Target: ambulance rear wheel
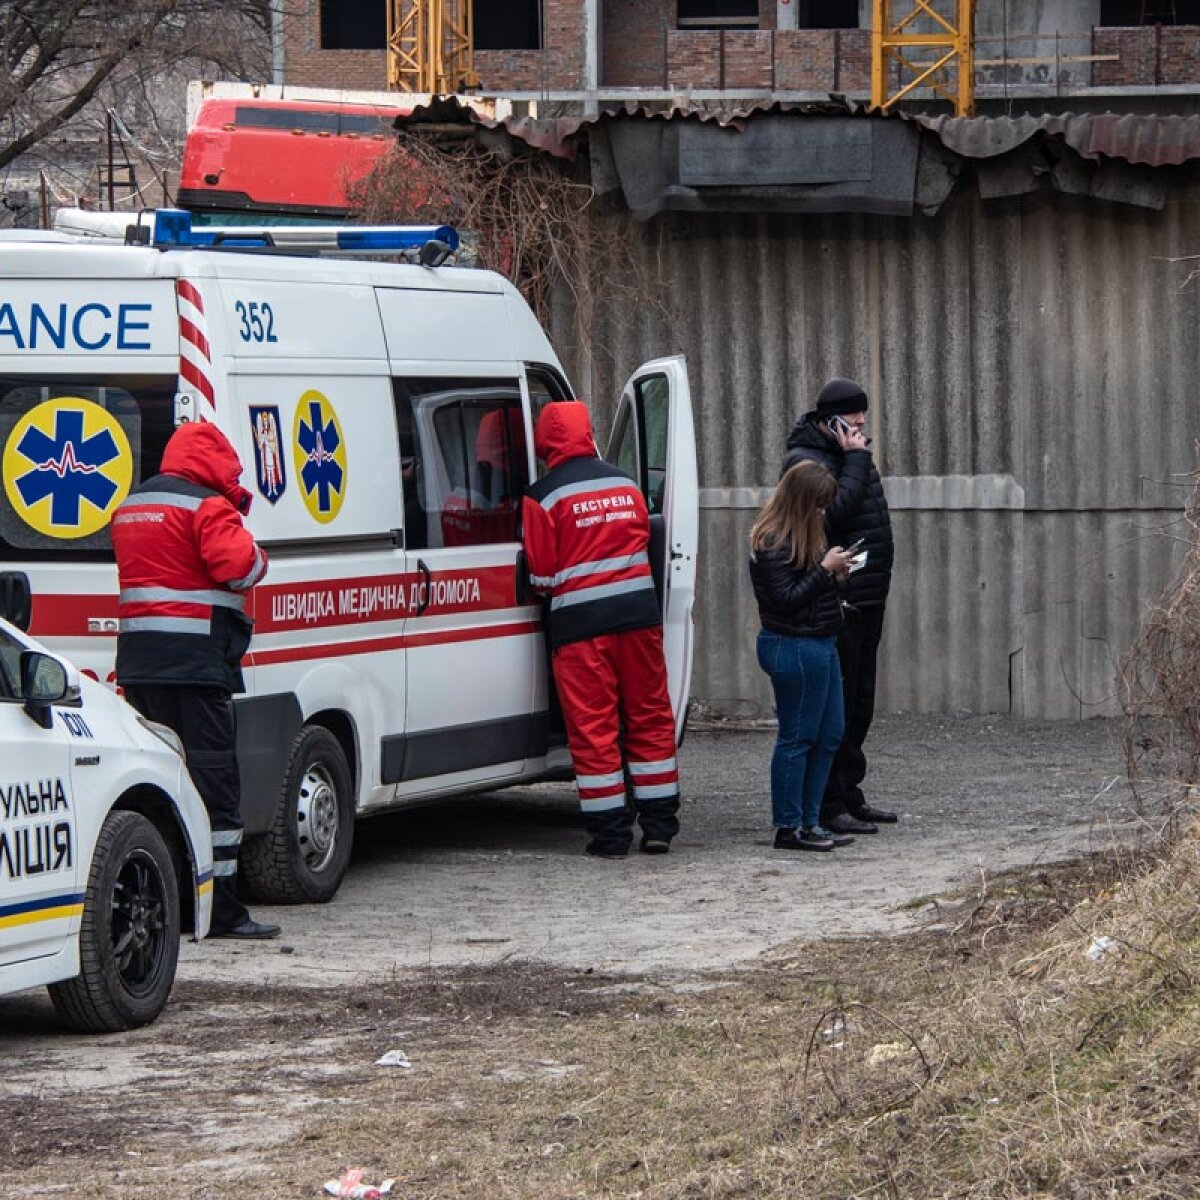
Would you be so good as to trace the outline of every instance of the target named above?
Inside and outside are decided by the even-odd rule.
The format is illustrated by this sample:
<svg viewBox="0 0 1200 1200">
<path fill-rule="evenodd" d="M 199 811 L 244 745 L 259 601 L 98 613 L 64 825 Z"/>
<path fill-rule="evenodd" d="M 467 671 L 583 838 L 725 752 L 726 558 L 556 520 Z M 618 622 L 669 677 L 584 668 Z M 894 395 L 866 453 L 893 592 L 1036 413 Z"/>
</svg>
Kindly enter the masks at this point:
<svg viewBox="0 0 1200 1200">
<path fill-rule="evenodd" d="M 328 730 L 316 725 L 304 728 L 294 742 L 272 828 L 265 834 L 246 842 L 240 858 L 241 879 L 255 900 L 274 904 L 326 902 L 336 894 L 349 863 L 353 837 L 354 805 L 352 775 L 340 743 Z"/>
<path fill-rule="evenodd" d="M 90 871 L 79 935 L 80 973 L 76 978 L 49 986 L 49 992 L 60 1021 L 69 1028 L 82 1032 L 117 1032 L 155 1021 L 165 1006 L 173 984 L 180 942 L 177 878 L 171 854 L 156 828 L 144 817 L 136 812 L 117 811 L 110 813 L 99 834 Z"/>
</svg>

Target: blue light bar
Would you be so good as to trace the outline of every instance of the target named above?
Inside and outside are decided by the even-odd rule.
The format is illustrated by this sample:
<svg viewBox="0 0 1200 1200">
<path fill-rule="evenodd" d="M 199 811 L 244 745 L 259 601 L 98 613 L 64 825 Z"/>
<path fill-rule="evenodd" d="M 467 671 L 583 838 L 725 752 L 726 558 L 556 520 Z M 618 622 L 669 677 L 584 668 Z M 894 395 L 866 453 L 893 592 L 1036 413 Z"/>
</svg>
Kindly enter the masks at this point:
<svg viewBox="0 0 1200 1200">
<path fill-rule="evenodd" d="M 434 226 L 192 226 L 190 213 L 184 210 L 162 209 L 156 211 L 152 243 L 159 248 L 209 248 L 221 246 L 232 248 L 275 248 L 291 250 L 319 250 L 369 254 L 420 250 L 430 242 L 443 243 L 452 253 L 460 247 L 460 239 L 456 230 L 448 225 Z"/>
<path fill-rule="evenodd" d="M 177 209 L 159 209 L 155 213 L 152 242 L 156 247 L 187 246 L 191 244 L 192 230 L 190 213 Z"/>
<path fill-rule="evenodd" d="M 338 232 L 338 249 L 349 251 L 419 250 L 429 241 L 439 241 L 445 244 L 453 251 L 459 248 L 459 237 L 454 227 L 444 225 L 440 226 L 382 227 L 346 227 Z"/>
</svg>

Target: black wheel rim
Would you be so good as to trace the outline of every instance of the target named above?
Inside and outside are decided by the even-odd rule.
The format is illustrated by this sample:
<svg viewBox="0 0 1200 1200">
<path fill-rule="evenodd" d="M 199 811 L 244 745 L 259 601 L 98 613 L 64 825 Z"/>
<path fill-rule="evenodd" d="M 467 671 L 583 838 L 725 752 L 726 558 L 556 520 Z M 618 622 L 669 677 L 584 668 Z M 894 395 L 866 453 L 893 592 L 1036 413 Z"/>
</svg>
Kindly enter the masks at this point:
<svg viewBox="0 0 1200 1200">
<path fill-rule="evenodd" d="M 164 881 L 155 861 L 145 852 L 137 851 L 124 862 L 114 887 L 111 906 L 111 949 L 114 966 L 129 993 L 137 995 L 153 990 L 165 956 L 168 941 L 167 920 L 167 900 Z"/>
</svg>

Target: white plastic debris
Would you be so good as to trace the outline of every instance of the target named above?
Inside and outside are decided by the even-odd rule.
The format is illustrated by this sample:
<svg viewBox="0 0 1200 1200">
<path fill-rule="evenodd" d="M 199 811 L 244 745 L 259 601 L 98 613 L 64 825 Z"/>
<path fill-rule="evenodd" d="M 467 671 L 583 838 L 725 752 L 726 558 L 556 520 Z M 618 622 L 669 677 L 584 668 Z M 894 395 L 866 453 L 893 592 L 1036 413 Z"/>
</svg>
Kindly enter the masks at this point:
<svg viewBox="0 0 1200 1200">
<path fill-rule="evenodd" d="M 1117 948 L 1117 943 L 1113 938 L 1106 936 L 1093 937 L 1085 953 L 1086 958 L 1094 962 L 1101 961 Z"/>
<path fill-rule="evenodd" d="M 375 1065 L 383 1067 L 393 1067 L 405 1069 L 412 1069 L 412 1064 L 403 1050 L 392 1049 L 376 1060 Z"/>
<path fill-rule="evenodd" d="M 345 1200 L 376 1200 L 390 1193 L 395 1183 L 395 1179 L 384 1179 L 378 1186 L 362 1183 L 363 1169 L 347 1169 L 340 1179 L 326 1181 L 322 1191 L 331 1196 L 345 1198 Z"/>
<path fill-rule="evenodd" d="M 876 1066 L 889 1061 L 908 1057 L 912 1052 L 912 1045 L 905 1043 L 897 1042 L 875 1044 L 867 1055 L 867 1065 Z"/>
</svg>

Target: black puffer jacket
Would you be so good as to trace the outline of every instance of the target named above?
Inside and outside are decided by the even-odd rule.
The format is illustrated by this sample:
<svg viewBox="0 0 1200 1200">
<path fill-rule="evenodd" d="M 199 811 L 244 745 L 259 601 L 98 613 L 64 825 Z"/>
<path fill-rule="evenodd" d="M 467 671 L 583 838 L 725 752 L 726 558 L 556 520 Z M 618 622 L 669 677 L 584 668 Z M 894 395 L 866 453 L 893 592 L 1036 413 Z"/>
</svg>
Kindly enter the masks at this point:
<svg viewBox="0 0 1200 1200">
<path fill-rule="evenodd" d="M 763 627 L 768 631 L 789 636 L 827 637 L 836 635 L 842 624 L 841 602 L 833 575 L 818 565 L 803 571 L 792 567 L 790 549 L 762 550 L 750 555 L 750 573 Z"/>
<path fill-rule="evenodd" d="M 883 606 L 888 596 L 894 556 L 894 546 L 889 512 L 880 477 L 869 450 L 844 451 L 821 430 L 815 411 L 806 414 L 796 422 L 787 442 L 788 450 L 782 471 L 803 460 L 816 461 L 827 467 L 839 482 L 836 498 L 826 511 L 826 526 L 830 544 L 846 547 L 861 538 L 869 556 L 864 567 L 852 574 L 842 588 L 842 596 L 847 603 L 860 608 Z"/>
</svg>

